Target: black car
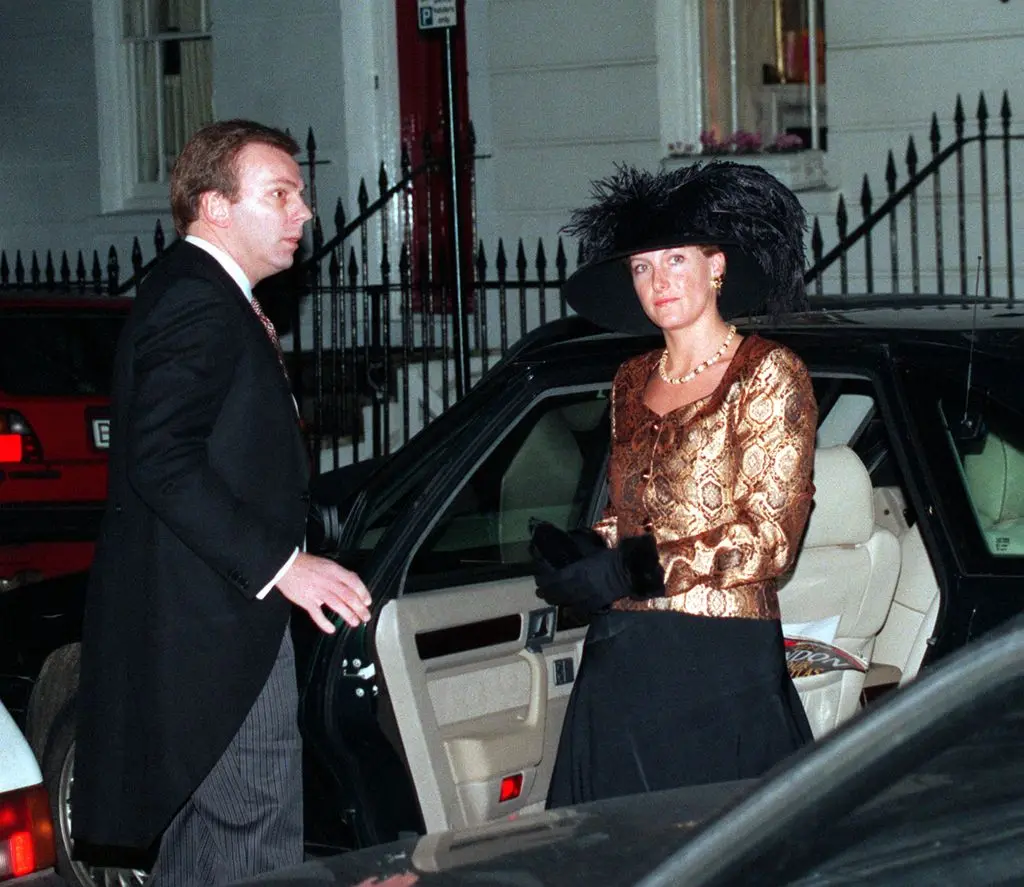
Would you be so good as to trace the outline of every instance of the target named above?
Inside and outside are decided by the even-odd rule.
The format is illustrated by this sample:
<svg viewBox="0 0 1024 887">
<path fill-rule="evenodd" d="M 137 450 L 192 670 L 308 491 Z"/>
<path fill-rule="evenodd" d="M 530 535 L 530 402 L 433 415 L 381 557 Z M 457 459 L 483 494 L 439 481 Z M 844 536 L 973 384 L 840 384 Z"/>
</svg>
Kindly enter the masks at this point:
<svg viewBox="0 0 1024 887">
<path fill-rule="evenodd" d="M 359 571 L 375 595 L 374 618 L 367 627 L 324 637 L 305 619 L 295 619 L 307 761 L 307 837 L 311 853 L 379 844 L 409 834 L 465 828 L 542 808 L 564 711 L 580 659 L 586 626 L 573 611 L 550 608 L 536 597 L 528 546 L 530 521 L 540 517 L 567 528 L 591 523 L 603 508 L 609 435 L 607 396 L 616 367 L 631 354 L 660 347 L 660 340 L 603 333 L 576 317 L 548 324 L 527 337 L 462 399 L 403 448 L 372 470 L 358 465 L 318 478 L 308 544 Z M 812 372 L 820 408 L 815 504 L 796 568 L 779 589 L 792 670 L 816 736 L 826 735 L 876 693 L 909 682 L 921 669 L 1021 611 L 1024 559 L 1024 427 L 1020 386 L 1023 315 L 1014 305 L 905 302 L 898 308 L 864 302 L 788 317 L 769 334 L 798 352 Z M 65 834 L 67 783 L 73 775 L 72 723 L 82 583 L 64 582 L 1 598 L 0 681 L 23 704 L 31 686 L 27 733 L 42 760 Z"/>
<path fill-rule="evenodd" d="M 1024 616 L 944 660 L 903 691 L 895 693 L 755 781 L 707 785 L 590 803 L 453 831 L 444 831 L 321 859 L 236 883 L 235 887 L 350 885 L 388 887 L 467 887 L 480 884 L 627 887 L 801 887 L 1020 884 L 1024 858 Z"/>
</svg>

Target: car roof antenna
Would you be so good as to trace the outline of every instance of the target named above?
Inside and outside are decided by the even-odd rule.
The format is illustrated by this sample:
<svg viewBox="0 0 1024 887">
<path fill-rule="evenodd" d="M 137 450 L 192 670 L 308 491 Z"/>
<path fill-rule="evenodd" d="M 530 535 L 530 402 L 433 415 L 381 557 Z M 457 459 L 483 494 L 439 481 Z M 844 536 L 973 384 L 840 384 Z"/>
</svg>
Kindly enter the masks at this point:
<svg viewBox="0 0 1024 887">
<path fill-rule="evenodd" d="M 982 258 L 979 254 L 976 275 L 976 282 L 966 380 L 964 408 L 958 436 L 962 440 L 977 440 L 983 436 L 982 419 L 980 411 L 971 414 L 969 410 L 969 404 L 973 371 L 973 364 L 976 336 L 980 280 Z"/>
</svg>

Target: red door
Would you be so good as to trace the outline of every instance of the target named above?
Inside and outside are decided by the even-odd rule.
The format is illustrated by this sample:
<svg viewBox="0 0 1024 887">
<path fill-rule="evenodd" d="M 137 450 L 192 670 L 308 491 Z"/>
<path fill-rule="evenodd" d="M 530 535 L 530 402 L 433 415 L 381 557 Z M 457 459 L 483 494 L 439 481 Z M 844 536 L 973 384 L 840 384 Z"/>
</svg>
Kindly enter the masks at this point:
<svg viewBox="0 0 1024 887">
<path fill-rule="evenodd" d="M 429 172 L 417 177 L 413 192 L 413 225 L 411 251 L 414 280 L 431 280 L 434 294 L 433 310 L 454 308 L 453 211 L 451 204 L 451 170 L 447 123 L 449 98 L 446 74 L 448 49 L 443 29 L 420 31 L 415 0 L 396 0 L 401 136 L 408 150 L 413 170 L 432 160 Z M 472 214 L 473 154 L 468 99 L 465 28 L 465 0 L 457 0 L 457 25 L 450 34 L 458 178 L 462 286 L 465 310 L 470 310 L 474 235 Z"/>
</svg>

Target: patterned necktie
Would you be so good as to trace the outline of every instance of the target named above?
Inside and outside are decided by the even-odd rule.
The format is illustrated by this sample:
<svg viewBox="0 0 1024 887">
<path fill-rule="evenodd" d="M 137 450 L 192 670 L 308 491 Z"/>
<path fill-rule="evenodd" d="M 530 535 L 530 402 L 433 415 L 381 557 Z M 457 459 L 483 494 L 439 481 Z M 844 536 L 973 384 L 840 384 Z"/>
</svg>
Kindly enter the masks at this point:
<svg viewBox="0 0 1024 887">
<path fill-rule="evenodd" d="M 282 370 L 288 379 L 288 374 L 283 353 L 276 330 L 272 322 L 264 312 L 257 299 L 253 296 L 251 303 L 254 312 L 264 326 L 267 335 L 275 349 Z"/>
</svg>

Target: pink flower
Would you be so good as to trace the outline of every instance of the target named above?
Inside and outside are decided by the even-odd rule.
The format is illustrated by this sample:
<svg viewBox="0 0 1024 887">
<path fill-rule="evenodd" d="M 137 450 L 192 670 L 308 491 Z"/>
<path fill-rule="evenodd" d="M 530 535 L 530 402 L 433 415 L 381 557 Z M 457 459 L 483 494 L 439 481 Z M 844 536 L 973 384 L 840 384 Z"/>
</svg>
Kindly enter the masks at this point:
<svg viewBox="0 0 1024 887">
<path fill-rule="evenodd" d="M 762 140 L 760 134 L 741 130 L 734 133 L 730 138 L 733 147 L 735 152 L 742 154 L 756 153 L 760 151 L 762 147 Z"/>
<path fill-rule="evenodd" d="M 720 154 L 727 153 L 730 149 L 730 144 L 728 140 L 720 142 L 714 130 L 706 130 L 701 132 L 699 139 L 702 149 L 702 153 L 709 154 Z"/>
<path fill-rule="evenodd" d="M 701 131 L 699 138 L 699 149 L 690 143 L 676 142 L 669 143 L 668 148 L 670 156 L 690 155 L 696 153 L 707 155 L 776 153 L 802 150 L 805 146 L 801 136 L 784 133 L 777 135 L 771 143 L 765 145 L 760 133 L 741 130 L 736 131 L 722 141 L 714 129 Z"/>
<path fill-rule="evenodd" d="M 766 149 L 768 152 L 788 152 L 800 150 L 804 147 L 803 139 L 798 135 L 786 133 L 780 133 Z"/>
</svg>

